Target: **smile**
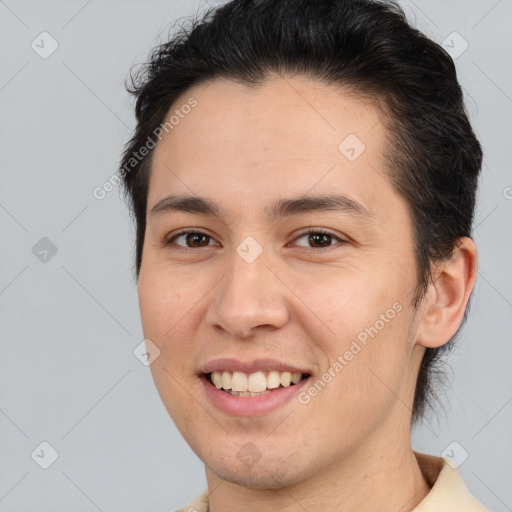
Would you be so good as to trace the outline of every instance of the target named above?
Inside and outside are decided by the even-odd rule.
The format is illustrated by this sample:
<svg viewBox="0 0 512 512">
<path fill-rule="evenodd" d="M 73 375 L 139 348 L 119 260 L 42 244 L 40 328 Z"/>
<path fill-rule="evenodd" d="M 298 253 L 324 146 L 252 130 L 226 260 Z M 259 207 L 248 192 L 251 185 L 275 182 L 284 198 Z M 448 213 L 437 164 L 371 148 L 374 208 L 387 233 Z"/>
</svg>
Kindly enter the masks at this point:
<svg viewBox="0 0 512 512">
<path fill-rule="evenodd" d="M 239 371 L 224 371 L 214 371 L 208 374 L 207 376 L 211 383 L 218 389 L 235 396 L 251 397 L 263 395 L 279 388 L 286 388 L 295 385 L 307 376 L 300 372 L 278 371 L 258 371 L 250 374 Z"/>
</svg>

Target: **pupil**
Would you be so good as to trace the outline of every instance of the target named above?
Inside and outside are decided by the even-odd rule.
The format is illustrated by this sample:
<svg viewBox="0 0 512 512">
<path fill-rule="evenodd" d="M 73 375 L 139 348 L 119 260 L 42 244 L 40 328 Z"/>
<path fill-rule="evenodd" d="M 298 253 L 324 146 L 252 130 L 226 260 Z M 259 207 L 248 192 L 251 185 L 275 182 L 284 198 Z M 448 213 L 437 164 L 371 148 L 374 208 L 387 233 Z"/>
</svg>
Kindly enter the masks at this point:
<svg viewBox="0 0 512 512">
<path fill-rule="evenodd" d="M 331 235 L 323 233 L 318 233 L 316 234 L 310 234 L 309 237 L 309 242 L 315 244 L 318 239 L 319 238 L 323 240 L 324 242 L 328 242 L 324 245 L 322 245 L 322 247 L 330 245 L 330 239 Z M 322 244 L 322 240 L 318 243 Z M 314 240 L 317 239 L 316 241 Z"/>
<path fill-rule="evenodd" d="M 208 245 L 207 243 L 205 244 L 201 244 L 200 242 L 196 245 L 195 242 L 198 241 L 196 240 L 201 238 L 204 240 L 203 241 L 208 238 L 207 235 L 202 234 L 198 233 L 187 234 L 187 244 L 192 241 L 194 245 L 195 246 L 201 246 Z"/>
</svg>

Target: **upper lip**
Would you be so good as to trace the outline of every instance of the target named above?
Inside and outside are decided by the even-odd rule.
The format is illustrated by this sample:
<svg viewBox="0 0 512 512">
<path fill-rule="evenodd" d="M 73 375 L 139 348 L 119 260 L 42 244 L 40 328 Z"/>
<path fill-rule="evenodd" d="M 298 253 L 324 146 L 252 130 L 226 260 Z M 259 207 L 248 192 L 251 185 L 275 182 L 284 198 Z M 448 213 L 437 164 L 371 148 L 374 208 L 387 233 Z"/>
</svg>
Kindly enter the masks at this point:
<svg viewBox="0 0 512 512">
<path fill-rule="evenodd" d="M 305 374 L 311 374 L 308 370 L 294 365 L 273 359 L 267 358 L 256 359 L 249 361 L 244 361 L 231 358 L 219 358 L 208 362 L 201 368 L 200 373 L 207 374 L 216 371 L 237 371 L 250 374 L 259 371 L 265 371 L 292 372 L 290 373 L 298 372 Z"/>
</svg>

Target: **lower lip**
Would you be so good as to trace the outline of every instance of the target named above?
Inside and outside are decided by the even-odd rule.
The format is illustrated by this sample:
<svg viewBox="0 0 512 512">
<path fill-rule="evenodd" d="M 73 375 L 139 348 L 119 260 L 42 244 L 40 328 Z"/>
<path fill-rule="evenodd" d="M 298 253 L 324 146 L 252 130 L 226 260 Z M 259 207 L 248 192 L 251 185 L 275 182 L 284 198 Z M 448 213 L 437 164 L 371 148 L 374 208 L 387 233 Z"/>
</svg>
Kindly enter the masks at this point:
<svg viewBox="0 0 512 512">
<path fill-rule="evenodd" d="M 200 376 L 204 386 L 206 394 L 216 408 L 229 415 L 243 417 L 261 415 L 271 413 L 291 400 L 298 395 L 301 389 L 310 378 L 303 379 L 298 383 L 285 388 L 281 387 L 259 396 L 251 397 L 244 397 L 232 395 L 215 387 L 206 376 Z"/>
</svg>

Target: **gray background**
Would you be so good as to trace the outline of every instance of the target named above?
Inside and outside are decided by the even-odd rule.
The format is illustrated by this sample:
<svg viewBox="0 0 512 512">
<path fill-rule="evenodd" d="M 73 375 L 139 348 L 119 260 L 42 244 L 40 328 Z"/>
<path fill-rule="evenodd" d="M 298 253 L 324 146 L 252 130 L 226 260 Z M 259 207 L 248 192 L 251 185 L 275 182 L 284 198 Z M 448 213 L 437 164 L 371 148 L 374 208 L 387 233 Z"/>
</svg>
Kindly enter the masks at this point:
<svg viewBox="0 0 512 512">
<path fill-rule="evenodd" d="M 116 171 L 121 149 L 134 125 L 132 106 L 123 84 L 131 65 L 143 62 L 161 32 L 174 20 L 211 5 L 205 1 L 34 1 L 0 0 L 0 142 L 0 224 L 2 237 L 0 279 L 1 358 L 0 367 L 0 511 L 170 511 L 184 504 L 205 487 L 203 466 L 181 438 L 160 401 L 149 371 L 132 353 L 142 339 L 135 284 L 131 274 L 133 230 L 117 186 L 100 201 L 93 196 L 94 187 L 100 186 Z M 451 377 L 439 416 L 413 431 L 414 449 L 438 455 L 447 450 L 460 460 L 469 455 L 459 468 L 470 490 L 493 511 L 512 510 L 512 376 L 511 367 L 512 295 L 511 247 L 512 177 L 510 170 L 510 135 L 512 131 L 511 0 L 418 0 L 401 2 L 411 20 L 434 40 L 447 44 L 457 53 L 470 46 L 455 59 L 473 124 L 485 150 L 475 234 L 480 253 L 480 269 L 470 317 L 457 348 L 448 360 Z M 49 461 L 50 450 L 39 444 L 46 440 L 59 454 L 48 470 L 38 465 Z M 45 31 L 60 45 L 54 54 L 41 56 L 52 44 Z"/>
</svg>

